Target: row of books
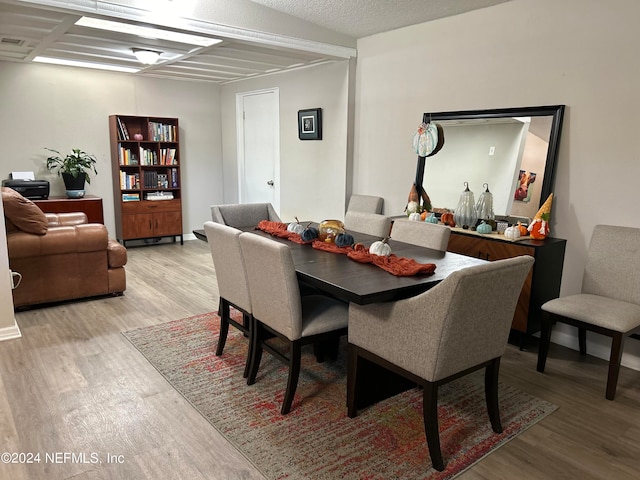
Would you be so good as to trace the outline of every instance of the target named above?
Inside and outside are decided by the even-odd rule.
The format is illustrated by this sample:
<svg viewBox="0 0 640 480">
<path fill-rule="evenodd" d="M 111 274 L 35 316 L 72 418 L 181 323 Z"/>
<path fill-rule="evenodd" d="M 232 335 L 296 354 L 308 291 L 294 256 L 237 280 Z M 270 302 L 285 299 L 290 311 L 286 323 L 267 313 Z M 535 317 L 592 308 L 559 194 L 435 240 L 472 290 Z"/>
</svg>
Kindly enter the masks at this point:
<svg viewBox="0 0 640 480">
<path fill-rule="evenodd" d="M 121 146 L 119 150 L 119 165 L 129 165 L 134 166 L 139 165 L 177 165 L 176 150 L 175 148 L 161 148 L 159 154 L 157 151 L 146 148 L 140 147 L 138 152 L 129 148 Z"/>
<path fill-rule="evenodd" d="M 177 129 L 175 125 L 164 124 L 157 122 L 149 122 L 149 139 L 153 141 L 159 141 L 172 142 L 177 141 Z"/>
<path fill-rule="evenodd" d="M 123 141 L 130 140 L 130 139 L 128 130 L 125 124 L 120 118 L 121 117 L 116 117 L 117 121 L 118 132 L 120 140 L 125 140 Z"/>
<path fill-rule="evenodd" d="M 136 201 L 140 201 L 140 194 L 138 193 L 123 193 L 122 196 L 122 200 L 123 202 Z"/>
<path fill-rule="evenodd" d="M 126 172 L 120 171 L 120 188 L 123 190 L 136 189 L 140 189 L 140 178 L 138 173 L 130 174 Z"/>
<path fill-rule="evenodd" d="M 168 174 L 159 173 L 155 171 L 147 171 L 143 172 L 144 174 L 144 181 L 143 179 L 144 188 L 178 188 L 178 180 L 177 169 L 172 169 L 168 176 Z"/>
</svg>

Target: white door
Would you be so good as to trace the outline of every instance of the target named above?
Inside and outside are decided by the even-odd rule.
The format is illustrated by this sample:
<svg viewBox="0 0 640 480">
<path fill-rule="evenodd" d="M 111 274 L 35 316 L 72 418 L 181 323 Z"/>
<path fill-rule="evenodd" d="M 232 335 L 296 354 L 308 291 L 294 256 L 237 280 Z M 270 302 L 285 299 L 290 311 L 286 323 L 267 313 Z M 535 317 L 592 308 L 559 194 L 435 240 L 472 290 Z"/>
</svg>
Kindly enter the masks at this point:
<svg viewBox="0 0 640 480">
<path fill-rule="evenodd" d="M 277 89 L 271 89 L 254 92 L 248 92 L 237 94 L 237 126 L 238 148 L 239 182 L 239 203 L 259 203 L 270 202 L 279 213 L 279 93 Z"/>
</svg>

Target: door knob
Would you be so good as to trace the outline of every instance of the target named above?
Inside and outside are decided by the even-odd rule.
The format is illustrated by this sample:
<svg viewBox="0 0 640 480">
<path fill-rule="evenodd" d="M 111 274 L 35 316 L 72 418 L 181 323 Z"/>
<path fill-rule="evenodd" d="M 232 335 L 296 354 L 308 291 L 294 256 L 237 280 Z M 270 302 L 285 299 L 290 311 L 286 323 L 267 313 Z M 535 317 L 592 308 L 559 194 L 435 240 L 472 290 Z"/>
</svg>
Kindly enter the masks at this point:
<svg viewBox="0 0 640 480">
<path fill-rule="evenodd" d="M 272 186 L 274 186 L 274 182 L 273 180 L 269 180 L 267 183 L 267 185 Z"/>
</svg>

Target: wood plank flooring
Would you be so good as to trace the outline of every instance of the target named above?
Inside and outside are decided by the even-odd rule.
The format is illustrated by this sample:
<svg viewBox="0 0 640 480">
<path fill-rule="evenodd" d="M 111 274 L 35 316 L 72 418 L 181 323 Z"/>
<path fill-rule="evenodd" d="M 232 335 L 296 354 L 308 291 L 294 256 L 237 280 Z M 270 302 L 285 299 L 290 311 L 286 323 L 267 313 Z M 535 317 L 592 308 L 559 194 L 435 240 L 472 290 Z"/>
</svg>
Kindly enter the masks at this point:
<svg viewBox="0 0 640 480">
<path fill-rule="evenodd" d="M 40 453 L 40 464 L 0 464 L 0 479 L 22 480 L 59 479 L 262 479 L 262 475 L 187 403 L 124 338 L 120 332 L 216 310 L 217 298 L 215 275 L 206 243 L 196 240 L 173 244 L 128 248 L 126 295 L 59 304 L 15 313 L 24 338 L 0 343 L 0 452 Z M 640 372 L 622 368 L 615 402 L 604 400 L 607 362 L 552 344 L 545 375 L 535 371 L 536 347 L 524 352 L 510 345 L 502 363 L 500 380 L 559 405 L 560 409 L 458 477 L 464 480 L 485 479 L 640 479 Z"/>
</svg>

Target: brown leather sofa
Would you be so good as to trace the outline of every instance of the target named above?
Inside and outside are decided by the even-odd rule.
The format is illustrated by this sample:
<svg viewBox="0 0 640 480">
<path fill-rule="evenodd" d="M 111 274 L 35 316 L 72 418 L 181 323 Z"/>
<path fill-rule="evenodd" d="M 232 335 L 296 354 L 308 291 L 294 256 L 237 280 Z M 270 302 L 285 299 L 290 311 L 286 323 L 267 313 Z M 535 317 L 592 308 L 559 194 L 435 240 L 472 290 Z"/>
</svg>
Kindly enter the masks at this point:
<svg viewBox="0 0 640 480">
<path fill-rule="evenodd" d="M 122 294 L 126 288 L 126 278 L 124 266 L 127 260 L 126 248 L 108 237 L 107 228 L 101 224 L 88 224 L 85 213 L 40 214 L 33 209 L 34 204 L 26 199 L 14 199 L 12 193 L 5 194 L 4 187 L 2 193 L 7 229 L 7 243 L 10 269 L 23 275 L 19 286 L 13 290 L 14 308 L 45 303 L 109 294 Z M 31 216 L 38 219 L 25 226 L 20 223 Z M 16 215 L 21 209 L 27 213 Z"/>
</svg>

